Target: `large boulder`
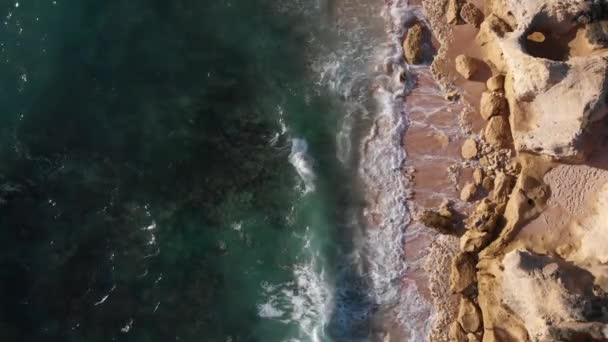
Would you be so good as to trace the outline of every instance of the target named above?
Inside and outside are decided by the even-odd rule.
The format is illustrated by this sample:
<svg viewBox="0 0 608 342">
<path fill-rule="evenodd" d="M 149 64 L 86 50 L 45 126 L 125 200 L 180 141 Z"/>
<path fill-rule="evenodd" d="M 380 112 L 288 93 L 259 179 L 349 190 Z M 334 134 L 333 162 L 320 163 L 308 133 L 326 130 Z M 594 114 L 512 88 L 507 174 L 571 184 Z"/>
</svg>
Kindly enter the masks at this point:
<svg viewBox="0 0 608 342">
<path fill-rule="evenodd" d="M 515 146 L 518 151 L 548 155 L 564 160 L 581 160 L 585 155 L 585 141 L 589 131 L 595 122 L 604 118 L 608 112 L 606 97 L 608 93 L 608 52 L 599 48 L 595 38 L 597 29 L 592 22 L 579 29 L 577 25 L 581 25 L 578 19 L 588 11 L 589 1 L 582 0 L 562 1 L 534 0 L 503 0 L 505 9 L 513 17 L 508 20 L 517 24 L 510 33 L 507 21 L 492 14 L 482 24 L 477 40 L 481 44 L 488 62 L 498 72 L 507 74 L 505 88 L 511 111 L 511 128 Z M 569 33 L 576 29 L 582 32 L 574 37 Z M 592 33 L 585 34 L 585 30 Z"/>
<path fill-rule="evenodd" d="M 423 50 L 423 27 L 417 23 L 408 29 L 406 37 L 403 42 L 403 46 L 404 56 L 405 60 L 410 64 L 418 64 L 422 62 Z"/>
<path fill-rule="evenodd" d="M 608 336 L 608 326 L 602 310 L 608 303 L 604 297 L 597 297 L 592 291 L 594 278 L 591 274 L 584 270 L 571 265 L 559 259 L 520 250 L 515 250 L 505 255 L 503 262 L 502 300 L 504 304 L 516 313 L 523 321 L 530 336 L 533 341 L 570 341 L 572 337 L 577 336 L 578 340 L 605 340 Z"/>
</svg>

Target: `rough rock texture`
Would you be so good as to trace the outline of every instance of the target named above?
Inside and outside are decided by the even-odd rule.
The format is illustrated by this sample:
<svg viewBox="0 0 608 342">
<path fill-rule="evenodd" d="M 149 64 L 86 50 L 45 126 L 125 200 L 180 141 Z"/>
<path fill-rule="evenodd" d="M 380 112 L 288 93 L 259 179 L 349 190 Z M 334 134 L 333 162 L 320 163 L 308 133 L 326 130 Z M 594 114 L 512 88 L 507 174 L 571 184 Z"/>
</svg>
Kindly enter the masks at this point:
<svg viewBox="0 0 608 342">
<path fill-rule="evenodd" d="M 467 23 L 476 26 L 474 27 L 479 27 L 484 20 L 484 16 L 482 12 L 474 5 L 470 3 L 465 3 L 462 7 L 460 11 L 460 15 L 463 20 Z"/>
<path fill-rule="evenodd" d="M 509 194 L 510 194 L 514 184 L 514 179 L 512 176 L 508 175 L 503 172 L 498 172 L 495 177 L 493 193 L 493 199 L 495 203 L 506 203 L 508 199 Z"/>
<path fill-rule="evenodd" d="M 467 336 L 458 322 L 454 322 L 450 325 L 449 330 L 449 335 L 450 342 L 467 342 L 468 340 Z"/>
<path fill-rule="evenodd" d="M 458 293 L 462 292 L 475 282 L 476 276 L 475 260 L 467 253 L 459 253 L 452 259 L 450 275 L 450 290 L 454 293 Z"/>
<path fill-rule="evenodd" d="M 423 28 L 420 24 L 416 24 L 408 29 L 406 37 L 403 42 L 403 46 L 404 56 L 406 60 L 409 64 L 418 64 L 422 62 L 423 48 L 422 49 L 423 37 Z"/>
<path fill-rule="evenodd" d="M 482 340 L 482 338 L 480 334 L 469 333 L 468 335 L 467 333 L 467 341 L 470 342 L 481 342 Z"/>
<path fill-rule="evenodd" d="M 479 67 L 479 61 L 471 57 L 463 55 L 458 55 L 455 60 L 455 67 L 458 73 L 466 79 L 471 79 L 477 71 Z"/>
<path fill-rule="evenodd" d="M 507 100 L 504 93 L 495 91 L 487 91 L 482 93 L 480 104 L 480 113 L 482 117 L 486 120 L 488 120 L 492 117 L 501 115 L 508 116 L 508 105 Z"/>
<path fill-rule="evenodd" d="M 519 250 L 515 250 L 507 254 L 503 260 L 504 269 L 502 287 L 502 297 L 505 304 L 523 320 L 530 336 L 533 341 L 560 341 L 565 336 L 574 336 L 579 333 L 580 338 L 587 336 L 596 339 L 608 338 L 602 333 L 602 329 L 608 330 L 605 314 L 601 312 L 607 303 L 606 298 L 598 297 L 593 293 L 593 276 L 584 270 L 567 264 L 562 260 Z"/>
<path fill-rule="evenodd" d="M 505 88 L 511 109 L 511 124 L 516 150 L 543 154 L 567 160 L 581 160 L 584 156 L 585 134 L 593 123 L 605 117 L 608 110 L 605 99 L 608 91 L 608 52 L 595 49 L 584 33 L 572 38 L 567 35 L 577 24 L 576 19 L 585 9 L 587 2 L 582 0 L 564 1 L 530 0 L 502 0 L 505 10 L 513 15 L 512 21 L 518 24 L 510 34 L 507 22 L 491 14 L 483 23 L 477 38 L 490 64 L 498 71 L 507 75 Z M 546 32 L 544 42 L 528 41 L 527 36 L 535 32 Z"/>
<path fill-rule="evenodd" d="M 484 176 L 484 172 L 482 168 L 476 168 L 473 172 L 473 180 L 476 185 L 482 185 L 483 180 Z"/>
<path fill-rule="evenodd" d="M 503 91 L 504 89 L 505 78 L 504 75 L 496 75 L 491 77 L 487 80 L 486 85 L 489 91 L 493 91 L 497 92 L 499 91 Z"/>
<path fill-rule="evenodd" d="M 460 242 L 461 251 L 466 252 L 475 253 L 480 251 L 490 243 L 492 237 L 491 233 L 477 230 L 468 230 L 462 236 Z"/>
<path fill-rule="evenodd" d="M 481 327 L 481 314 L 476 304 L 466 297 L 462 297 L 460 302 L 457 320 L 465 332 L 472 333 L 477 332 Z"/>
<path fill-rule="evenodd" d="M 491 145 L 497 148 L 502 148 L 506 147 L 510 144 L 511 138 L 511 134 L 508 120 L 503 116 L 492 116 L 489 120 L 484 132 L 484 137 L 487 142 Z"/>
<path fill-rule="evenodd" d="M 443 234 L 454 234 L 454 226 L 452 222 L 452 217 L 451 213 L 446 214 L 445 212 L 429 210 L 424 210 L 419 217 L 419 221 L 426 226 L 434 229 L 438 231 Z"/>
<path fill-rule="evenodd" d="M 475 230 L 483 232 L 493 232 L 498 222 L 498 215 L 496 212 L 496 205 L 487 199 L 483 199 L 473 212 L 469 216 L 465 221 L 465 227 L 469 230 Z"/>
<path fill-rule="evenodd" d="M 448 24 L 455 25 L 459 23 L 460 19 L 460 13 L 461 5 L 459 0 L 448 0 L 447 3 L 446 14 L 446 19 L 448 23 Z"/>
<path fill-rule="evenodd" d="M 469 160 L 476 158 L 478 151 L 477 142 L 473 139 L 468 138 L 470 139 L 466 139 L 462 146 L 461 150 L 461 154 L 464 159 Z"/>
<path fill-rule="evenodd" d="M 460 196 L 461 200 L 466 201 L 472 201 L 475 196 L 477 192 L 477 186 L 472 183 L 468 183 L 462 188 Z"/>
</svg>

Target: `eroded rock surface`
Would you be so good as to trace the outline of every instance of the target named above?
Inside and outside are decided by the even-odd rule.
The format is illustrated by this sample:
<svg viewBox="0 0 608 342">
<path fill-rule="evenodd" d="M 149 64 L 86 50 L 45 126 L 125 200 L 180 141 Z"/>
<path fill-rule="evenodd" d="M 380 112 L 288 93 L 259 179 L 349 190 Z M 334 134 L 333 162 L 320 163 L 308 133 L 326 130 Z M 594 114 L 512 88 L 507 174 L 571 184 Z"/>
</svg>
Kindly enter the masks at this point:
<svg viewBox="0 0 608 342">
<path fill-rule="evenodd" d="M 515 250 L 504 256 L 503 263 L 504 269 L 502 287 L 502 299 L 505 305 L 516 313 L 523 321 L 532 341 L 563 341 L 563 336 L 578 336 L 596 339 L 605 339 L 602 329 L 608 328 L 605 323 L 607 318 L 602 309 L 607 303 L 606 298 L 598 297 L 593 293 L 593 276 L 585 270 L 569 265 L 562 260 L 521 250 Z"/>
<path fill-rule="evenodd" d="M 489 63 L 498 71 L 507 75 L 506 91 L 511 109 L 511 127 L 516 150 L 543 154 L 566 160 L 581 160 L 585 155 L 585 138 L 591 126 L 607 115 L 606 97 L 608 90 L 608 52 L 602 38 L 605 33 L 594 24 L 582 24 L 576 19 L 589 12 L 589 1 L 503 0 L 504 12 L 512 15 L 501 18 L 493 14 L 484 21 L 477 39 L 484 50 Z M 509 32 L 511 26 L 507 22 L 516 23 L 513 32 Z"/>
</svg>

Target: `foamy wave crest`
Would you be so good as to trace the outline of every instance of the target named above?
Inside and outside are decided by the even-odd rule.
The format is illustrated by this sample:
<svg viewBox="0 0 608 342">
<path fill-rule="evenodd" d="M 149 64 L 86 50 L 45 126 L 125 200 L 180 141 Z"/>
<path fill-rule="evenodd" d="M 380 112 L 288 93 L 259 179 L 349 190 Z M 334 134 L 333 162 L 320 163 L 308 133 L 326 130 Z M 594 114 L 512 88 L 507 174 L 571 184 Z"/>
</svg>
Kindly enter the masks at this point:
<svg viewBox="0 0 608 342">
<path fill-rule="evenodd" d="M 315 190 L 315 182 L 316 176 L 313 167 L 313 159 L 308 153 L 308 145 L 306 140 L 298 138 L 292 138 L 292 146 L 291 153 L 289 157 L 289 162 L 293 165 L 304 184 L 305 188 L 305 193 L 311 192 Z"/>
<path fill-rule="evenodd" d="M 333 303 L 331 287 L 326 278 L 325 270 L 317 264 L 316 257 L 311 255 L 310 262 L 295 265 L 293 271 L 294 281 L 278 284 L 263 283 L 262 288 L 264 303 L 258 305 L 258 315 L 263 318 L 272 319 L 287 324 L 292 324 L 298 327 L 297 337 L 290 338 L 289 342 L 316 342 L 327 341 L 325 330 L 329 320 Z"/>
<path fill-rule="evenodd" d="M 364 213 L 368 223 L 364 245 L 366 252 L 374 299 L 383 309 L 384 319 L 398 325 L 408 341 L 423 341 L 430 331 L 429 318 L 432 306 L 419 292 L 414 282 L 405 278 L 405 274 L 412 265 L 406 265 L 404 245 L 407 236 L 416 233 L 404 230 L 411 220 L 407 202 L 410 197 L 411 185 L 404 164 L 407 156 L 403 146 L 403 137 L 408 126 L 407 115 L 403 101 L 410 85 L 403 76 L 420 67 L 404 64 L 400 44 L 406 27 L 415 20 L 424 20 L 418 7 L 409 7 L 405 1 L 395 1 L 387 5 L 383 14 L 392 25 L 388 32 L 390 43 L 379 58 L 386 73 L 376 79 L 374 96 L 379 108 L 370 132 L 363 142 L 359 172 L 366 186 L 369 204 Z"/>
</svg>

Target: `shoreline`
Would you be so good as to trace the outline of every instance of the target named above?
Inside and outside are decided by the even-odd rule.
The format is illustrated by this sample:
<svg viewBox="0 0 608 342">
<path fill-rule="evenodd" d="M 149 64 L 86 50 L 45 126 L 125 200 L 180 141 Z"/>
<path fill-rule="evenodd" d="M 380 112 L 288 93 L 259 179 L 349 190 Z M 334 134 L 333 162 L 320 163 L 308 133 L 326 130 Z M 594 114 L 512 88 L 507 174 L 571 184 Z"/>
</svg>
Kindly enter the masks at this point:
<svg viewBox="0 0 608 342">
<path fill-rule="evenodd" d="M 452 0 L 424 1 L 425 14 L 439 46 L 431 68 L 434 78 L 448 97 L 460 96 L 453 106 L 461 109 L 457 118 L 459 135 L 442 133 L 429 116 L 412 117 L 415 124 L 408 127 L 404 146 L 408 154 L 408 162 L 416 171 L 413 177 L 418 223 L 440 231 L 430 244 L 426 267 L 435 313 L 430 341 L 567 341 L 575 335 L 598 340 L 607 338 L 608 317 L 594 315 L 573 305 L 570 298 L 577 298 L 592 307 L 608 301 L 608 259 L 600 246 L 608 240 L 608 228 L 602 223 L 608 197 L 608 163 L 600 151 L 606 146 L 606 103 L 596 99 L 607 96 L 603 78 L 608 52 L 608 33 L 605 12 L 580 0 L 566 4 L 535 0 L 523 5 L 510 0 L 456 2 Z M 445 180 L 441 159 L 433 158 L 427 167 L 416 158 L 417 151 L 422 156 L 449 155 L 453 163 L 450 167 L 451 183 Z M 570 110 L 553 109 L 564 120 L 556 123 L 549 120 L 550 113 L 529 104 L 537 102 L 550 107 L 550 100 Z M 564 79 L 550 82 L 542 78 L 543 69 L 565 66 Z M 573 99 L 566 96 L 574 89 L 560 86 L 569 82 L 583 88 Z M 550 40 L 571 31 L 567 45 Z M 540 33 L 519 38 L 528 28 L 532 24 Z M 553 296 L 548 302 L 532 293 L 545 291 Z M 449 6 L 465 6 L 468 12 L 451 10 Z M 552 61 L 559 50 L 563 60 Z M 438 190 L 447 196 L 429 196 Z M 545 93 L 557 94 L 545 100 Z M 552 45 L 537 50 L 545 42 Z M 573 285 L 573 279 L 579 279 L 581 283 Z M 594 74 L 587 70 L 601 70 Z"/>
</svg>

